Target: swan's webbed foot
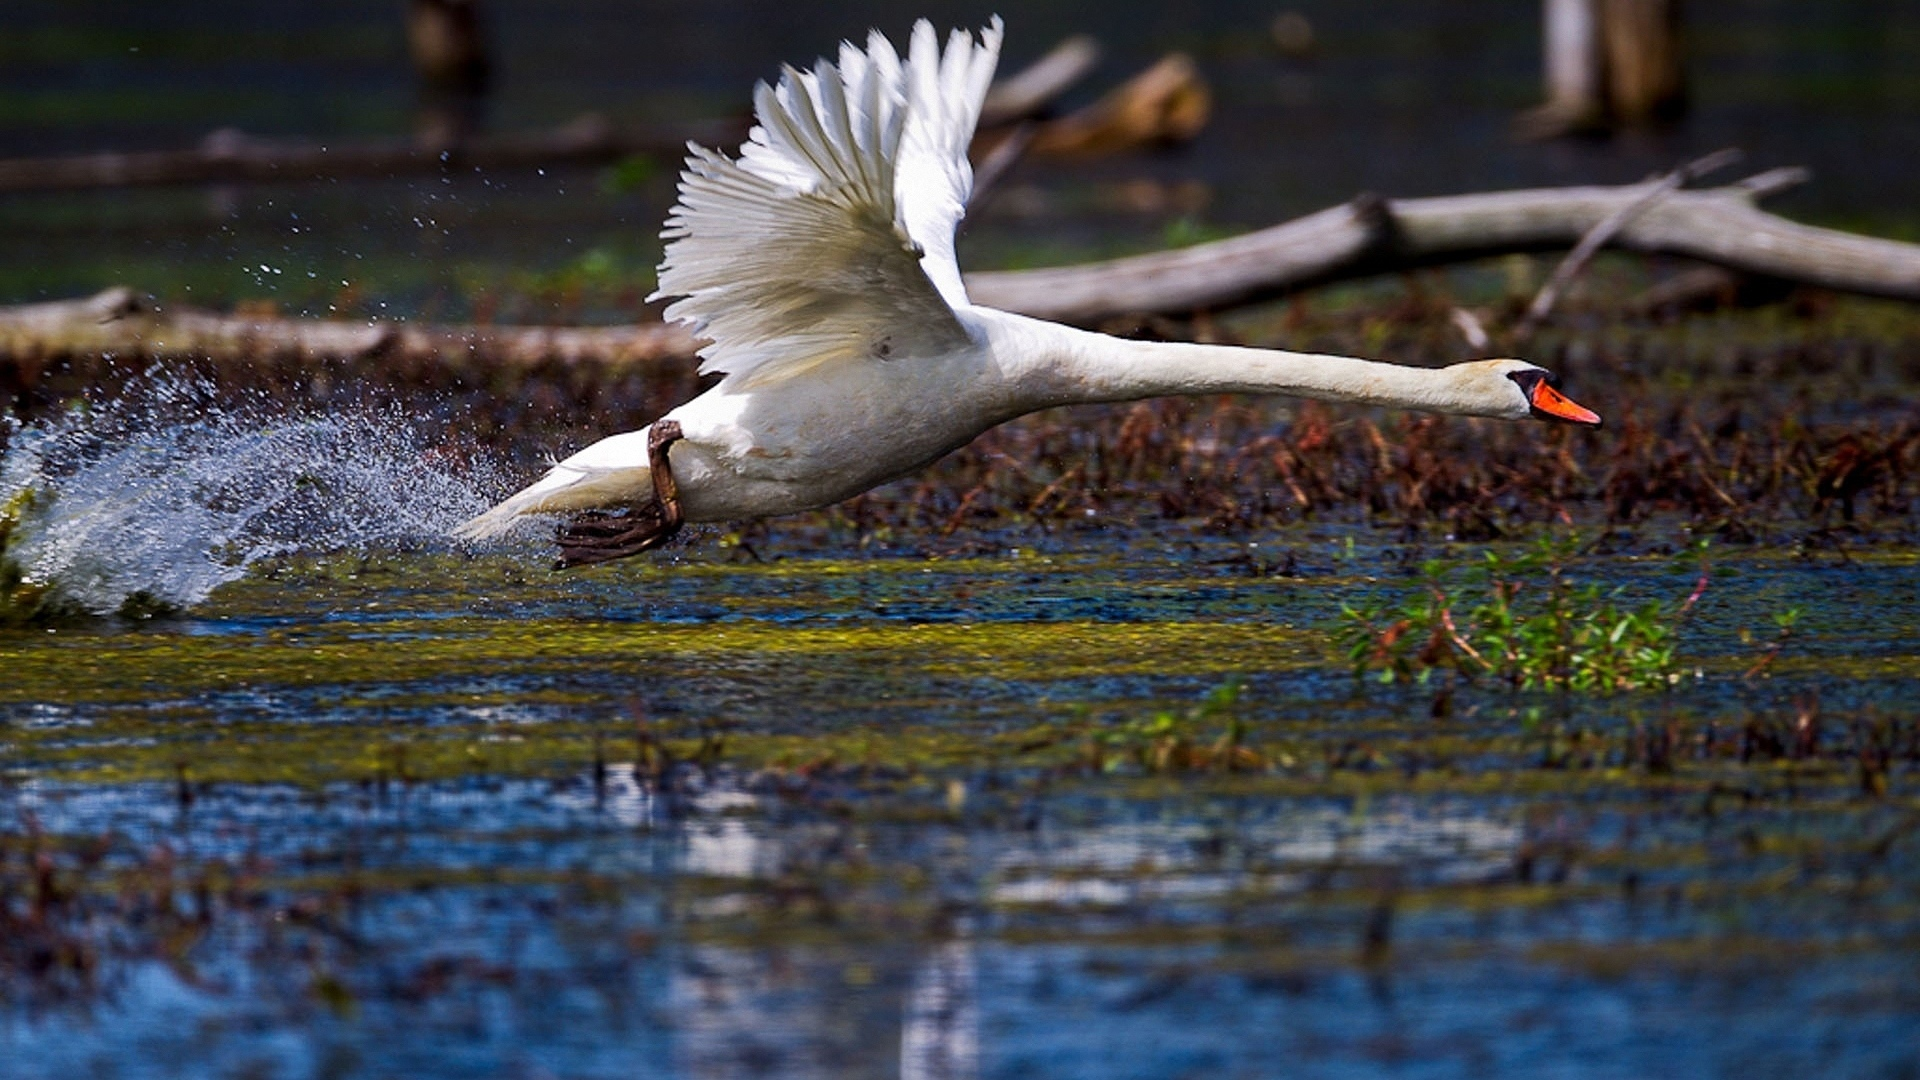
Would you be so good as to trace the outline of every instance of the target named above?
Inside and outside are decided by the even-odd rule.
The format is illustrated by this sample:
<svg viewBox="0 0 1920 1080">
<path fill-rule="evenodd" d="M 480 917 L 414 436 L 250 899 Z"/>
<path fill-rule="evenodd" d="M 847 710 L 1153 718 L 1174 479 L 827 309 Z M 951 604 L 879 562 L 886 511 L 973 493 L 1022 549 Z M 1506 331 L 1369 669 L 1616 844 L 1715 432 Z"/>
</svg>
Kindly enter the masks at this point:
<svg viewBox="0 0 1920 1080">
<path fill-rule="evenodd" d="M 683 435 L 676 421 L 658 421 L 652 426 L 648 442 L 654 500 L 623 512 L 589 511 L 576 515 L 558 529 L 555 537 L 561 552 L 555 569 L 594 564 L 634 555 L 661 546 L 678 533 L 684 521 L 666 450 Z"/>
<path fill-rule="evenodd" d="M 565 569 L 609 561 L 638 554 L 665 544 L 678 530 L 677 524 L 670 524 L 659 503 L 647 502 L 624 512 L 588 511 L 572 517 L 555 532 L 560 554 L 555 564 L 555 569 Z"/>
</svg>

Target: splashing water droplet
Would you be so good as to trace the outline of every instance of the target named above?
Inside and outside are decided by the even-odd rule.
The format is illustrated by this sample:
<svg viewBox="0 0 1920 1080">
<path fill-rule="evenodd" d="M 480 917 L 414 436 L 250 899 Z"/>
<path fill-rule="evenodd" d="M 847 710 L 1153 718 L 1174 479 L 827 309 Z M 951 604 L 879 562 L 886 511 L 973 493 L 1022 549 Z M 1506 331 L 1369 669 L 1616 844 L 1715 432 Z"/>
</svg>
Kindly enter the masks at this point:
<svg viewBox="0 0 1920 1080">
<path fill-rule="evenodd" d="M 449 450 L 431 432 L 445 432 L 446 424 L 396 410 L 332 409 L 323 415 L 296 413 L 264 399 L 216 403 L 209 387 L 186 382 L 155 379 L 112 401 L 9 430 L 0 470 L 0 520 L 4 557 L 27 583 L 47 590 L 63 606 L 105 615 L 139 602 L 180 609 L 193 606 L 262 558 L 296 552 L 442 543 L 449 528 L 489 505 L 486 493 L 504 485 L 466 465 L 472 455 Z"/>
</svg>

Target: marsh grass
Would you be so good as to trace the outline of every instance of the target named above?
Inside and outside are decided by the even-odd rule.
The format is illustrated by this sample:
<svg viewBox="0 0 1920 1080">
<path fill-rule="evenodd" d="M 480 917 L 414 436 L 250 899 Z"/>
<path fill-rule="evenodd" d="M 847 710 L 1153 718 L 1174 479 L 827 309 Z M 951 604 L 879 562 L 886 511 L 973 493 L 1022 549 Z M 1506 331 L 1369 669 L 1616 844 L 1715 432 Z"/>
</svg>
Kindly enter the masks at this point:
<svg viewBox="0 0 1920 1080">
<path fill-rule="evenodd" d="M 870 548 L 961 547 L 987 528 L 1027 528 L 1049 533 L 1147 526 L 1164 518 L 1190 521 L 1220 535 L 1242 535 L 1309 522 L 1361 521 L 1429 538 L 1512 540 L 1554 523 L 1655 532 L 1674 519 L 1731 543 L 1846 547 L 1913 540 L 1920 501 L 1920 421 L 1910 405 L 1920 374 L 1920 321 L 1907 306 L 1844 299 L 1803 309 L 1783 305 L 1660 326 L 1626 318 L 1544 332 L 1532 353 L 1609 418 L 1602 432 L 1365 411 L 1271 398 L 1219 397 L 1052 409 L 995 429 L 916 476 L 815 514 L 747 528 L 747 550 L 778 557 L 771 535 L 811 529 Z M 694 364 L 679 362 L 592 367 L 563 362 L 482 366 L 452 356 L 431 363 L 380 356 L 336 364 L 266 354 L 244 365 L 169 359 L 168 371 L 203 381 L 219 395 L 325 412 L 393 401 L 460 419 L 440 426 L 436 457 L 513 461 L 495 495 L 538 473 L 547 455 L 562 455 L 612 431 L 636 429 L 702 389 Z M 1162 327 L 1170 335 L 1206 330 L 1224 342 L 1363 355 L 1426 366 L 1464 358 L 1447 297 L 1366 295 L 1260 308 L 1222 324 Z M 0 368 L 0 384 L 22 422 L 40 422 L 140 375 L 150 357 L 51 356 Z M 627 280 L 645 261 L 609 247 L 508 295 L 570 295 Z"/>
<path fill-rule="evenodd" d="M 1691 592 L 1678 602 L 1651 600 L 1635 605 L 1625 600 L 1622 589 L 1579 580 L 1572 569 L 1582 546 L 1578 535 L 1543 536 L 1517 555 L 1488 550 L 1479 561 L 1462 566 L 1431 559 L 1421 566 L 1422 591 L 1397 605 L 1386 602 L 1343 604 L 1337 639 L 1356 676 L 1376 675 L 1382 682 L 1427 681 L 1437 672 L 1498 681 L 1517 688 L 1607 693 L 1668 687 L 1680 679 L 1680 629 L 1708 589 L 1712 573 L 1705 542 L 1693 547 L 1686 557 L 1698 559 L 1699 573 Z M 1775 616 L 1783 634 L 1790 631 L 1798 611 Z"/>
<path fill-rule="evenodd" d="M 1087 771 L 1102 774 L 1135 771 L 1146 774 L 1167 774 L 1204 771 L 1259 771 L 1269 768 L 1269 756 L 1249 744 L 1247 724 L 1236 706 L 1245 684 L 1235 676 L 1212 689 L 1197 703 L 1183 710 L 1162 709 L 1142 717 L 1129 717 L 1105 725 L 1088 727 L 1083 742 L 1082 763 Z"/>
</svg>

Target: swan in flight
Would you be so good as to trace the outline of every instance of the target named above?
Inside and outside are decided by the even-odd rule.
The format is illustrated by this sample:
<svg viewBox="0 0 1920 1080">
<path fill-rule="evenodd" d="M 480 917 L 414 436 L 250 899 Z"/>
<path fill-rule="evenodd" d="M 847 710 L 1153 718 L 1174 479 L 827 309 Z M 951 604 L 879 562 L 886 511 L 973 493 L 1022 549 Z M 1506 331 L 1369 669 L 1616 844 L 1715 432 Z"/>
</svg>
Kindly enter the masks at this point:
<svg viewBox="0 0 1920 1080">
<path fill-rule="evenodd" d="M 572 513 L 559 533 L 563 566 L 605 561 L 657 547 L 686 523 L 749 519 L 822 508 L 928 465 L 1000 423 L 1051 406 L 1221 392 L 1269 393 L 1507 419 L 1538 417 L 1598 426 L 1600 417 L 1559 394 L 1549 373 L 1524 361 L 1495 358 L 1428 370 L 1354 358 L 1235 347 L 1125 340 L 971 304 L 955 259 L 954 238 L 973 185 L 967 151 L 997 60 L 1003 29 L 997 18 L 978 37 L 956 29 L 943 48 L 929 22 L 916 23 L 905 58 L 876 30 L 863 49 L 843 42 L 837 58 L 755 87 L 756 124 L 736 159 L 693 144 L 662 236 L 667 240 L 657 296 L 678 298 L 665 312 L 705 337 L 700 372 L 724 375 L 715 386 L 641 430 L 608 437 L 553 465 L 547 475 L 455 531 L 468 540 L 496 535 L 527 514 Z"/>
</svg>

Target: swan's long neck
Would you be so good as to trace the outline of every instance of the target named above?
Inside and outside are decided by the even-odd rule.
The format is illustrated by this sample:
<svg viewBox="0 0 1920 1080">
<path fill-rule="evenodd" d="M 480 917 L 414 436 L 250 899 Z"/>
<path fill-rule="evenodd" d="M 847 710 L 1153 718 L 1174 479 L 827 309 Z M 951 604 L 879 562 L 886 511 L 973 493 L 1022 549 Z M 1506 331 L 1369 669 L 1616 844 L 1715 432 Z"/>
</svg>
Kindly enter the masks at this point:
<svg viewBox="0 0 1920 1080">
<path fill-rule="evenodd" d="M 1513 418 L 1517 396 L 1488 397 L 1456 368 L 1426 369 L 1341 356 L 1201 344 L 1132 341 L 1050 324 L 1036 324 L 1036 378 L 1038 393 L 1050 404 L 1127 401 L 1159 396 L 1243 392 L 1382 405 L 1460 414 Z"/>
</svg>

